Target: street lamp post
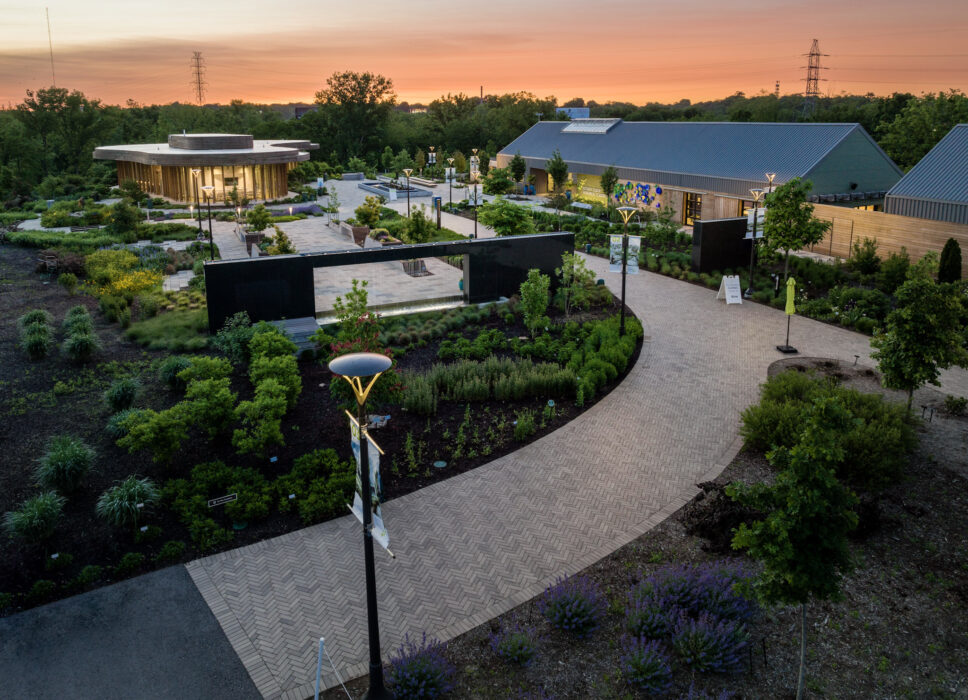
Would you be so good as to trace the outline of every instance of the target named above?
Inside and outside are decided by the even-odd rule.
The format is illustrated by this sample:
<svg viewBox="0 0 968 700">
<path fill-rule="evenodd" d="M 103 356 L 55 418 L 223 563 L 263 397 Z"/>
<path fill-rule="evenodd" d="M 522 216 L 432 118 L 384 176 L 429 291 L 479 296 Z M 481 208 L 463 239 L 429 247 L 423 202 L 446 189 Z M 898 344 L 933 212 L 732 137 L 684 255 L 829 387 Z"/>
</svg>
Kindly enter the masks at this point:
<svg viewBox="0 0 968 700">
<path fill-rule="evenodd" d="M 478 213 L 477 209 L 478 205 L 477 184 L 480 171 L 480 160 L 477 154 L 479 149 L 473 148 L 471 157 L 469 160 L 469 180 L 473 187 L 474 226 L 474 233 L 473 238 L 477 239 L 477 221 Z"/>
<path fill-rule="evenodd" d="M 436 160 L 436 154 L 434 146 L 429 146 L 428 163 L 429 166 L 435 166 L 437 161 Z M 435 169 L 431 167 L 431 171 L 432 173 Z M 422 171 L 421 174 L 422 177 Z"/>
<path fill-rule="evenodd" d="M 632 215 L 637 212 L 637 207 L 624 206 L 616 208 L 623 220 L 623 235 L 621 273 L 622 278 L 621 287 L 620 331 L 620 336 L 624 336 L 625 332 L 625 304 L 627 265 L 628 242 L 628 235 L 627 230 L 628 222 Z"/>
<path fill-rule="evenodd" d="M 208 204 L 208 218 L 209 232 L 210 252 L 211 260 L 214 261 L 214 247 L 212 225 L 211 206 L 211 202 L 214 195 L 214 186 L 210 185 L 207 185 L 202 187 L 204 193 Z"/>
<path fill-rule="evenodd" d="M 202 225 L 201 202 L 199 196 L 199 185 L 198 181 L 201 172 L 201 168 L 192 168 L 191 173 L 193 177 L 194 186 L 196 203 L 198 207 L 198 228 L 200 235 L 202 232 Z"/>
<path fill-rule="evenodd" d="M 452 195 L 453 173 L 453 164 L 455 159 L 453 157 L 449 157 L 447 160 L 450 166 L 450 172 L 448 173 L 449 193 L 449 209 L 452 210 L 453 204 Z"/>
<path fill-rule="evenodd" d="M 405 174 L 407 181 L 407 217 L 410 218 L 410 177 L 413 171 L 413 168 L 404 168 L 402 172 Z"/>
<path fill-rule="evenodd" d="M 357 403 L 357 414 L 360 433 L 359 444 L 360 448 L 359 469 L 361 488 L 365 565 L 365 576 L 368 628 L 369 654 L 369 676 L 370 686 L 366 696 L 370 700 L 392 699 L 393 695 L 385 688 L 380 645 L 372 533 L 372 503 L 366 430 L 365 405 L 367 397 L 380 375 L 393 364 L 387 356 L 374 353 L 350 353 L 336 358 L 329 362 L 329 368 L 334 374 L 342 376 L 351 386 Z M 363 379 L 368 379 L 367 386 L 363 386 Z"/>
<path fill-rule="evenodd" d="M 764 190 L 760 188 L 755 188 L 750 190 L 754 202 L 752 235 L 751 242 L 750 271 L 749 269 L 749 283 L 747 288 L 744 293 L 744 298 L 748 299 L 752 297 L 754 292 L 753 285 L 753 274 L 756 246 L 756 233 L 758 205 L 763 195 Z"/>
</svg>

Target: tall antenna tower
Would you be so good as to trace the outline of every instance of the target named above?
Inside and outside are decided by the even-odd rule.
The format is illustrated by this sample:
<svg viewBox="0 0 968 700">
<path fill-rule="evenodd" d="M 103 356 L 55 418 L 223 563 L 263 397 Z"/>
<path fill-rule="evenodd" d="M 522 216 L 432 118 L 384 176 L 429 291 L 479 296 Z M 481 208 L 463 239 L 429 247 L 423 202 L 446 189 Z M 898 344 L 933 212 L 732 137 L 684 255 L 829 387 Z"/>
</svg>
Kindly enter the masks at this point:
<svg viewBox="0 0 968 700">
<path fill-rule="evenodd" d="M 809 53 L 805 54 L 808 58 L 807 72 L 805 80 L 806 82 L 805 97 L 803 109 L 804 116 L 809 115 L 813 111 L 817 99 L 820 95 L 819 88 L 819 82 L 827 80 L 820 78 L 820 71 L 827 69 L 820 66 L 821 57 L 830 55 L 820 53 L 818 39 L 813 39 L 811 49 Z"/>
<path fill-rule="evenodd" d="M 201 51 L 194 51 L 191 62 L 192 76 L 191 84 L 197 104 L 202 105 L 204 101 L 205 89 L 206 83 L 204 79 L 205 69 L 205 64 Z"/>
<path fill-rule="evenodd" d="M 49 16 L 49 9 L 45 7 L 45 11 L 49 43 L 50 58 L 52 77 L 52 87 L 56 87 L 56 79 L 54 69 L 54 62 L 52 46 L 52 39 Z"/>
<path fill-rule="evenodd" d="M 780 82 L 781 81 L 777 80 L 775 86 L 775 97 L 778 98 L 780 97 Z"/>
</svg>

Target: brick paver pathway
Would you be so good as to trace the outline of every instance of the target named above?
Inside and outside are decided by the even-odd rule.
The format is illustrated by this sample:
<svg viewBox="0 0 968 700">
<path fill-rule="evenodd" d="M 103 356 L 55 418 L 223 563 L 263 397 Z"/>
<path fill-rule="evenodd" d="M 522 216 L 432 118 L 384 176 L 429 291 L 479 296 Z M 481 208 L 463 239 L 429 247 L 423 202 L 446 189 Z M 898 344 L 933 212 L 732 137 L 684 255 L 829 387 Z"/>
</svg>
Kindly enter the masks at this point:
<svg viewBox="0 0 968 700">
<path fill-rule="evenodd" d="M 399 645 L 405 633 L 451 638 L 537 595 L 556 577 L 582 569 L 647 531 L 693 497 L 696 483 L 717 475 L 738 451 L 739 411 L 755 400 L 769 364 L 782 356 L 773 347 L 783 341 L 784 314 L 756 304 L 727 307 L 709 290 L 645 272 L 628 280 L 628 302 L 647 327 L 641 358 L 622 384 L 594 407 L 555 433 L 485 466 L 388 503 L 383 509 L 396 560 L 378 549 L 376 561 L 382 640 L 386 652 Z M 344 679 L 367 672 L 361 528 L 350 516 L 191 563 L 188 569 L 257 686 L 266 697 L 301 698 L 312 693 L 317 638 L 323 635 Z M 870 363 L 867 337 L 798 317 L 793 322 L 791 341 L 804 355 Z M 945 374 L 947 390 L 962 394 L 968 387 L 965 372 Z M 605 273 L 603 260 L 591 258 L 588 264 L 615 289 L 619 277 Z M 326 674 L 326 685 L 335 685 L 333 674 Z"/>
</svg>

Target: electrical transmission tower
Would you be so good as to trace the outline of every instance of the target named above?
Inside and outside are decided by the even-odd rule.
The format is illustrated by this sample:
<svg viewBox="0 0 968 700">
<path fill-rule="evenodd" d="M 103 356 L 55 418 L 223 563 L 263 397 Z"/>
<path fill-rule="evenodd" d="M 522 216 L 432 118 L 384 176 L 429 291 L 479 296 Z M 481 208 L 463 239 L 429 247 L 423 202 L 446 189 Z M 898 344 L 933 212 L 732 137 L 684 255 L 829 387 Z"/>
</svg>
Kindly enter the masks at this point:
<svg viewBox="0 0 968 700">
<path fill-rule="evenodd" d="M 205 69 L 205 63 L 201 52 L 194 51 L 191 62 L 192 76 L 191 84 L 197 104 L 202 106 L 204 99 L 206 83 L 204 79 Z"/>
<path fill-rule="evenodd" d="M 819 89 L 819 82 L 827 80 L 820 78 L 820 71 L 827 69 L 821 67 L 820 62 L 822 56 L 830 56 L 827 54 L 821 54 L 819 48 L 819 40 L 813 39 L 811 49 L 809 53 L 805 54 L 808 58 L 806 81 L 805 98 L 803 108 L 803 115 L 808 117 L 815 107 L 816 101 L 820 94 Z"/>
</svg>

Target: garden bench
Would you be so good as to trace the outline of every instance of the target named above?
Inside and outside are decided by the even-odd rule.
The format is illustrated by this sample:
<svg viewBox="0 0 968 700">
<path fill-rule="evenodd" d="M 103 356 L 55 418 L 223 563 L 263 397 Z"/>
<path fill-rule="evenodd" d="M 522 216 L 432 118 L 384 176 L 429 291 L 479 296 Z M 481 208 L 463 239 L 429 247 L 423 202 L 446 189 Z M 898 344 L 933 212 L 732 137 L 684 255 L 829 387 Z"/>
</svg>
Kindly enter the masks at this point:
<svg viewBox="0 0 968 700">
<path fill-rule="evenodd" d="M 94 230 L 98 230 L 99 226 L 70 226 L 70 232 L 74 233 L 78 232 L 82 232 Z"/>
<path fill-rule="evenodd" d="M 435 181 L 422 178 L 418 177 L 411 177 L 410 180 L 411 184 L 416 184 L 424 186 L 430 188 L 434 188 L 438 185 Z"/>
</svg>

